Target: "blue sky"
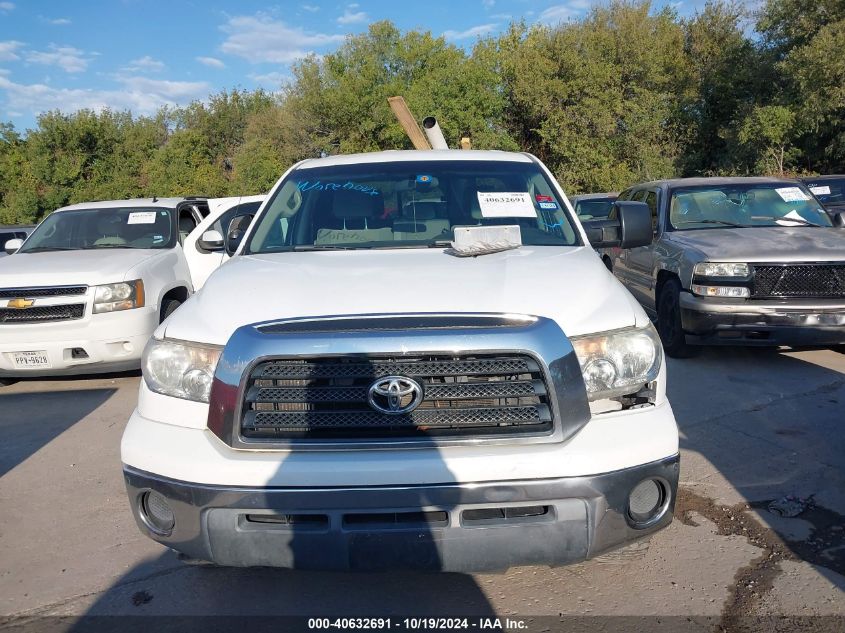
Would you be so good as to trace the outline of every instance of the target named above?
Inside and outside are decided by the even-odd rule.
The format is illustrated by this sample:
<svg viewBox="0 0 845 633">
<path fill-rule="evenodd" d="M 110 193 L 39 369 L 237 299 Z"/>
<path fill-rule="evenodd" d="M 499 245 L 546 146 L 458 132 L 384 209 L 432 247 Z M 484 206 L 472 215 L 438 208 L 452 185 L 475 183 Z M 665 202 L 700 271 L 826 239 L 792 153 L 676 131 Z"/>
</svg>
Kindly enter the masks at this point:
<svg viewBox="0 0 845 633">
<path fill-rule="evenodd" d="M 370 22 L 389 18 L 402 29 L 426 29 L 461 46 L 470 46 L 478 37 L 502 31 L 513 20 L 554 24 L 581 16 L 594 4 L 589 0 L 429 0 L 418 2 L 379 0 L 347 2 L 324 0 L 268 3 L 251 0 L 224 2 L 216 0 L 94 0 L 78 1 L 0 0 L 0 121 L 12 121 L 20 131 L 33 126 L 38 112 L 53 109 L 72 111 L 83 107 L 129 109 L 136 114 L 152 114 L 163 104 L 184 104 L 224 88 L 263 88 L 276 91 L 289 75 L 290 63 L 310 52 L 325 54 L 340 45 L 346 35 L 365 31 Z M 671 4 L 684 16 L 703 6 L 704 0 L 655 0 L 655 5 Z"/>
</svg>

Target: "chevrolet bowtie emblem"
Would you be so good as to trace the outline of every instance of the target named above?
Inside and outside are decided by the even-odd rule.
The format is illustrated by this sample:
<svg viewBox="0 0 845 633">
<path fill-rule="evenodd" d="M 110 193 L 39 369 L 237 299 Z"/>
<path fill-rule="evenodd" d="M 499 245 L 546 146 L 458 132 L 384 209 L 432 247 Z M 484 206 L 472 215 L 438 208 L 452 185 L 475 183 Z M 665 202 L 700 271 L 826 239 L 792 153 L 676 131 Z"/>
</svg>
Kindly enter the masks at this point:
<svg viewBox="0 0 845 633">
<path fill-rule="evenodd" d="M 23 309 L 31 307 L 35 302 L 33 299 L 19 298 L 15 298 L 8 301 L 7 307 L 17 309 Z"/>
</svg>

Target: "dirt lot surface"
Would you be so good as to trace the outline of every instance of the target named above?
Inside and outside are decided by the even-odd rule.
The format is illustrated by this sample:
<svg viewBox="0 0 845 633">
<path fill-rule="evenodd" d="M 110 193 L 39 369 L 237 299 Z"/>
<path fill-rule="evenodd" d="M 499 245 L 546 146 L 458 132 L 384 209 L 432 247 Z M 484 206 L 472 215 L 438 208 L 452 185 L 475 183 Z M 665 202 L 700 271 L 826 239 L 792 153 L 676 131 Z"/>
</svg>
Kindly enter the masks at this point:
<svg viewBox="0 0 845 633">
<path fill-rule="evenodd" d="M 785 352 L 739 349 L 706 349 L 699 358 L 669 362 L 669 392 L 682 435 L 681 490 L 673 524 L 643 546 L 568 568 L 525 567 L 491 575 L 402 573 L 356 574 L 229 569 L 187 565 L 139 532 L 128 509 L 119 460 L 119 439 L 136 399 L 139 375 L 20 382 L 0 390 L 0 604 L 1 628 L 17 628 L 54 615 L 255 615 L 280 614 L 349 616 L 399 614 L 528 616 L 593 615 L 682 617 L 667 620 L 671 629 L 778 630 L 825 626 L 838 628 L 845 620 L 836 618 L 805 620 L 805 616 L 845 616 L 845 354 L 828 350 Z M 769 503 L 790 495 L 806 502 L 806 509 L 795 518 L 781 518 L 768 510 Z M 751 616 L 789 616 L 771 623 Z"/>
</svg>

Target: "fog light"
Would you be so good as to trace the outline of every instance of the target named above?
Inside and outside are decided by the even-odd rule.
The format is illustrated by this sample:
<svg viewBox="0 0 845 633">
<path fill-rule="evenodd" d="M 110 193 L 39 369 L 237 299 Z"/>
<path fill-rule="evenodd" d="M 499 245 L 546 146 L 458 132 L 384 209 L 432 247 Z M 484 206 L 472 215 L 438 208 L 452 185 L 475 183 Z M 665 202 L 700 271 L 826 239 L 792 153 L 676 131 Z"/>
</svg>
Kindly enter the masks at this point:
<svg viewBox="0 0 845 633">
<path fill-rule="evenodd" d="M 632 519 L 637 523 L 642 523 L 649 522 L 660 514 L 663 510 L 665 505 L 666 497 L 664 486 L 658 481 L 654 479 L 647 479 L 642 481 L 633 489 L 629 495 L 629 513 Z"/>
<path fill-rule="evenodd" d="M 141 509 L 145 519 L 151 529 L 159 533 L 166 534 L 170 532 L 174 526 L 175 522 L 175 517 L 165 497 L 154 491 L 149 491 L 143 495 L 141 503 Z"/>
</svg>

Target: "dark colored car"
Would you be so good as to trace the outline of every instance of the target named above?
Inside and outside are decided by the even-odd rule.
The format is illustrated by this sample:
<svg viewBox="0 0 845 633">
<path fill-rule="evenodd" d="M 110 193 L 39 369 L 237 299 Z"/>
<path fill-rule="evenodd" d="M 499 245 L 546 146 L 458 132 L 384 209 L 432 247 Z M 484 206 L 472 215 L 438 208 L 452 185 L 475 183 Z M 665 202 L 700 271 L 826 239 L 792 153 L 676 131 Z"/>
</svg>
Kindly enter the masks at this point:
<svg viewBox="0 0 845 633">
<path fill-rule="evenodd" d="M 615 192 L 611 193 L 603 193 L 583 194 L 571 197 L 571 202 L 578 217 L 582 220 L 602 219 L 607 218 L 610 213 L 613 206 L 613 202 L 617 199 L 618 193 Z"/>
<path fill-rule="evenodd" d="M 837 218 L 836 214 L 845 213 L 845 175 L 827 175 L 823 176 L 808 177 L 800 179 L 823 205 L 827 211 L 833 215 L 835 224 L 842 222 L 843 218 Z"/>
<path fill-rule="evenodd" d="M 700 344 L 777 345 L 839 345 L 845 343 L 845 229 L 836 226 L 807 187 L 798 181 L 772 178 L 696 178 L 639 183 L 620 194 L 619 200 L 644 201 L 652 211 L 654 237 L 652 245 L 624 250 L 602 250 L 605 263 L 654 318 L 668 356 L 691 356 Z"/>
</svg>

